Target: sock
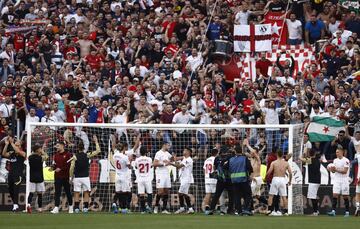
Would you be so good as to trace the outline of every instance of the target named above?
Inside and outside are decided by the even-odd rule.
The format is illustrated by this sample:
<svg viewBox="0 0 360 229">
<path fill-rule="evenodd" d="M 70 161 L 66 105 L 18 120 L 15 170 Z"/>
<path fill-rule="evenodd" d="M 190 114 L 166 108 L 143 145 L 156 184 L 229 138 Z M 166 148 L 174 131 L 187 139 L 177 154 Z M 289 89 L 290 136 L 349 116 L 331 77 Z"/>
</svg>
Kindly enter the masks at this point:
<svg viewBox="0 0 360 229">
<path fill-rule="evenodd" d="M 119 193 L 115 193 L 113 200 L 113 204 L 114 202 L 117 206 L 119 198 Z"/>
<path fill-rule="evenodd" d="M 163 194 L 163 210 L 166 210 L 167 209 L 168 195 L 169 194 L 165 194 L 164 196 Z"/>
<path fill-rule="evenodd" d="M 283 214 L 286 214 L 288 211 L 288 209 L 286 208 L 283 209 Z"/>
<path fill-rule="evenodd" d="M 261 197 L 258 197 L 259 202 L 265 205 L 267 205 L 267 199 L 263 196 L 259 196 Z"/>
<path fill-rule="evenodd" d="M 84 202 L 84 208 L 88 209 L 89 207 L 89 203 L 88 202 Z"/>
<path fill-rule="evenodd" d="M 349 212 L 349 200 L 350 199 L 346 198 L 344 200 L 346 212 Z"/>
<path fill-rule="evenodd" d="M 119 205 L 121 209 L 125 209 L 126 207 L 126 194 L 124 193 L 119 193 L 119 203 L 120 203 Z"/>
<path fill-rule="evenodd" d="M 279 209 L 280 196 L 274 196 L 273 201 L 275 211 L 279 211 L 280 207 Z"/>
<path fill-rule="evenodd" d="M 356 202 L 356 208 L 360 208 L 360 202 Z"/>
<path fill-rule="evenodd" d="M 180 194 L 178 195 L 179 199 L 179 203 L 181 208 L 184 208 L 184 198 L 183 194 Z"/>
<path fill-rule="evenodd" d="M 31 205 L 33 196 L 33 193 L 29 193 L 28 198 L 28 204 Z"/>
<path fill-rule="evenodd" d="M 79 206 L 80 202 L 76 201 L 75 201 L 74 205 L 74 209 L 79 209 Z"/>
<path fill-rule="evenodd" d="M 159 203 L 160 201 L 161 195 L 157 194 L 156 197 L 155 203 L 156 201 L 155 206 L 159 207 Z"/>
<path fill-rule="evenodd" d="M 148 206 L 150 209 L 152 206 L 152 201 L 153 197 L 152 199 L 152 194 L 148 194 L 147 196 L 147 200 Z"/>
<path fill-rule="evenodd" d="M 188 195 L 184 195 L 185 200 L 188 208 L 191 208 L 192 207 L 190 197 Z"/>
<path fill-rule="evenodd" d="M 210 206 L 208 205 L 206 205 L 205 208 L 206 211 L 210 210 Z"/>
<path fill-rule="evenodd" d="M 332 205 L 332 210 L 336 211 L 334 210 L 336 210 L 337 202 L 337 198 L 334 198 L 333 196 Z"/>
<path fill-rule="evenodd" d="M 141 211 L 145 211 L 145 197 L 144 196 L 140 196 L 139 199 L 140 205 L 140 209 Z"/>
<path fill-rule="evenodd" d="M 311 199 L 312 204 L 313 208 L 313 212 L 316 213 L 314 212 L 318 212 L 318 200 L 316 199 Z"/>
<path fill-rule="evenodd" d="M 37 194 L 38 198 L 38 207 L 41 208 L 42 208 L 42 194 L 40 193 Z"/>
<path fill-rule="evenodd" d="M 131 205 L 132 198 L 132 194 L 133 193 L 130 192 L 126 193 L 126 208 L 130 209 Z"/>
</svg>

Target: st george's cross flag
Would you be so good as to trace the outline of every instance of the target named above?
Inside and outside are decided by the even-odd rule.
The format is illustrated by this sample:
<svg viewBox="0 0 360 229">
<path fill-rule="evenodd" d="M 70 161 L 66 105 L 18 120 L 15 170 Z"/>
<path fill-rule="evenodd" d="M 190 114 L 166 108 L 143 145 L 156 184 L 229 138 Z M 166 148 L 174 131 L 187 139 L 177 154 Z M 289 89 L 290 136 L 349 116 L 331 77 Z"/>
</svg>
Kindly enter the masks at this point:
<svg viewBox="0 0 360 229">
<path fill-rule="evenodd" d="M 312 142 L 332 141 L 339 132 L 339 131 L 344 130 L 345 123 L 342 121 L 335 119 L 331 117 L 327 117 L 315 116 L 312 121 L 309 125 L 307 129 L 307 132 L 309 136 L 309 140 Z"/>
<path fill-rule="evenodd" d="M 234 25 L 234 52 L 258 52 L 271 51 L 272 47 L 272 43 L 271 39 L 272 35 L 271 24 L 262 24 L 256 25 L 253 24 L 249 25 Z"/>
</svg>

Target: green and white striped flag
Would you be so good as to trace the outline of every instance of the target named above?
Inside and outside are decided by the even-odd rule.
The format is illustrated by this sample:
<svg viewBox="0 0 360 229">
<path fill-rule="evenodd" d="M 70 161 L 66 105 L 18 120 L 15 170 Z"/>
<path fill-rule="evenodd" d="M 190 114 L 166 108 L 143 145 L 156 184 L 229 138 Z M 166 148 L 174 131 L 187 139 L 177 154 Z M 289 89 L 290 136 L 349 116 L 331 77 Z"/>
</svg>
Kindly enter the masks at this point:
<svg viewBox="0 0 360 229">
<path fill-rule="evenodd" d="M 307 129 L 307 132 L 309 136 L 309 140 L 312 142 L 332 141 L 334 138 L 341 130 L 345 130 L 345 124 L 343 121 L 337 120 L 331 117 L 323 117 L 315 116 L 312 121 L 309 125 Z"/>
</svg>

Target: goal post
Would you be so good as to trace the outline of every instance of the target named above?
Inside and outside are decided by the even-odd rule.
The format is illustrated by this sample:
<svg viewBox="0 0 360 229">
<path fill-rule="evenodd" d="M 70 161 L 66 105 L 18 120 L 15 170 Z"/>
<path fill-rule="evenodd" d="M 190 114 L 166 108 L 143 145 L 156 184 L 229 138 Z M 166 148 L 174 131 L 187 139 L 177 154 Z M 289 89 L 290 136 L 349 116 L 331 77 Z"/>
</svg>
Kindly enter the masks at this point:
<svg viewBox="0 0 360 229">
<path fill-rule="evenodd" d="M 200 212 L 204 210 L 205 183 L 203 166 L 205 159 L 210 156 L 211 149 L 215 148 L 219 149 L 224 145 L 231 147 L 238 144 L 243 145 L 243 140 L 247 138 L 250 145 L 261 149 L 262 173 L 263 179 L 265 172 L 267 155 L 276 148 L 283 150 L 286 154 L 291 153 L 292 157 L 289 161 L 292 167 L 293 175 L 292 185 L 288 186 L 288 210 L 290 214 L 303 214 L 302 175 L 301 163 L 299 159 L 302 152 L 304 125 L 223 125 L 217 124 L 213 125 L 191 124 L 124 124 L 106 123 L 102 124 L 86 123 L 27 123 L 26 129 L 27 133 L 27 156 L 31 155 L 32 145 L 41 144 L 49 156 L 48 160 L 44 164 L 44 174 L 46 191 L 43 196 L 43 210 L 49 210 L 54 207 L 54 174 L 48 170 L 52 163 L 53 157 L 56 151 L 54 147 L 56 143 L 60 141 L 65 142 L 66 150 L 73 154 L 78 142 L 82 141 L 87 151 L 95 150 L 95 145 L 92 141 L 92 135 L 96 135 L 102 152 L 90 160 L 89 171 L 92 189 L 89 210 L 94 211 L 110 211 L 115 187 L 114 183 L 115 167 L 110 158 L 112 147 L 119 143 L 126 143 L 128 150 L 134 157 L 139 156 L 139 147 L 142 146 L 146 148 L 150 157 L 154 158 L 155 153 L 160 150 L 162 141 L 169 142 L 171 146 L 169 152 L 181 157 L 183 148 L 188 147 L 193 150 L 193 171 L 194 181 L 189 190 L 191 201 L 196 211 Z M 168 208 L 173 211 L 178 209 L 179 202 L 177 198 L 177 194 L 179 187 L 179 170 L 169 165 L 168 169 L 171 176 L 172 186 L 170 193 Z M 131 174 L 132 186 L 132 203 L 131 207 L 133 211 L 138 211 L 139 207 L 137 196 L 136 173 L 132 170 Z M 30 176 L 28 163 L 26 163 L 26 198 L 29 193 Z M 261 190 L 263 195 L 267 197 L 268 187 L 265 178 Z M 62 210 L 67 210 L 66 198 L 63 193 L 60 206 Z M 155 196 L 156 185 L 154 177 L 153 184 L 153 195 Z M 227 202 L 220 201 L 221 207 L 226 206 Z M 263 207 L 260 203 L 256 203 L 257 208 L 261 209 Z M 243 150 L 247 151 L 247 147 L 243 146 Z M 32 204 L 36 204 L 34 198 Z"/>
</svg>

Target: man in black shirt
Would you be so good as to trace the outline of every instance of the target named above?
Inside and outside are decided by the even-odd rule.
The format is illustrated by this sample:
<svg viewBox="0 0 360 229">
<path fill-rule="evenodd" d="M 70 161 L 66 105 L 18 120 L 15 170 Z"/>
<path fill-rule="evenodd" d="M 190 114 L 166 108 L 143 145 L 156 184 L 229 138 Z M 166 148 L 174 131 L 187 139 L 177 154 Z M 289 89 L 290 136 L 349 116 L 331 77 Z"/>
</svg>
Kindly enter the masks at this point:
<svg viewBox="0 0 360 229">
<path fill-rule="evenodd" d="M 100 153 L 100 148 L 97 137 L 94 134 L 93 139 L 95 144 L 96 150 L 88 154 L 84 149 L 84 145 L 81 140 L 78 144 L 77 151 L 71 160 L 70 173 L 70 177 L 73 181 L 74 191 L 75 213 L 79 213 L 80 210 L 79 207 L 80 202 L 79 201 L 80 192 L 83 191 L 83 212 L 88 213 L 89 197 L 91 189 L 89 174 L 89 159 L 95 156 Z"/>
<path fill-rule="evenodd" d="M 28 161 L 30 169 L 30 184 L 28 200 L 27 209 L 26 207 L 27 213 L 31 214 L 32 212 L 31 204 L 34 193 L 36 192 L 38 197 L 38 211 L 42 213 L 42 196 L 45 191 L 45 188 L 43 174 L 43 162 L 47 160 L 49 156 L 45 153 L 40 145 L 36 144 L 37 145 L 34 145 L 32 150 L 33 154 L 29 156 Z"/>
<path fill-rule="evenodd" d="M 12 211 L 17 212 L 19 209 L 18 201 L 20 185 L 23 179 L 24 162 L 25 160 L 26 154 L 21 148 L 21 141 L 19 140 L 14 143 L 13 137 L 9 136 L 5 140 L 5 145 L 2 152 L 2 157 L 9 159 L 9 163 L 7 167 L 8 171 L 9 171 L 8 176 L 8 186 L 10 195 L 13 202 L 13 207 Z"/>
<path fill-rule="evenodd" d="M 316 152 L 311 149 L 308 154 L 303 156 L 305 157 L 301 157 L 300 160 L 308 165 L 308 169 L 309 181 L 307 198 L 311 200 L 313 208 L 313 213 L 314 217 L 319 215 L 318 206 L 318 202 L 317 195 L 321 180 L 320 165 L 321 167 L 320 160 L 320 154 L 316 154 Z"/>
</svg>

